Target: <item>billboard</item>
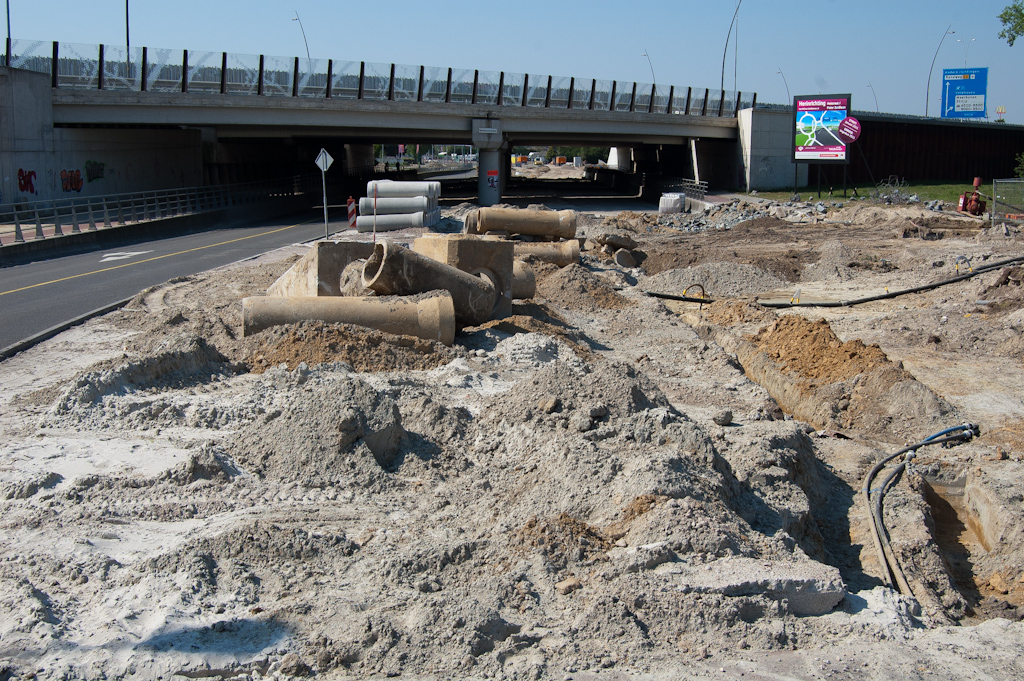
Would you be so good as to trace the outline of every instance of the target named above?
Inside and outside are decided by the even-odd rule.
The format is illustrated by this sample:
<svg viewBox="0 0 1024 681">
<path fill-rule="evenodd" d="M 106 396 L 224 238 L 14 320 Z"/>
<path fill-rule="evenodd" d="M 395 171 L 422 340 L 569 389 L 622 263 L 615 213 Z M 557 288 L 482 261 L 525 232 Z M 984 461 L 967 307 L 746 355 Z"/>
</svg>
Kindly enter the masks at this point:
<svg viewBox="0 0 1024 681">
<path fill-rule="evenodd" d="M 810 96 L 795 96 L 793 109 L 794 113 L 794 141 L 792 158 L 795 163 L 848 163 L 847 146 L 857 136 L 849 134 L 854 128 L 859 135 L 859 126 L 854 119 L 850 119 L 851 94 L 821 94 Z"/>
<path fill-rule="evenodd" d="M 987 68 L 965 68 L 963 69 L 943 69 L 943 76 L 941 118 L 987 118 Z"/>
</svg>

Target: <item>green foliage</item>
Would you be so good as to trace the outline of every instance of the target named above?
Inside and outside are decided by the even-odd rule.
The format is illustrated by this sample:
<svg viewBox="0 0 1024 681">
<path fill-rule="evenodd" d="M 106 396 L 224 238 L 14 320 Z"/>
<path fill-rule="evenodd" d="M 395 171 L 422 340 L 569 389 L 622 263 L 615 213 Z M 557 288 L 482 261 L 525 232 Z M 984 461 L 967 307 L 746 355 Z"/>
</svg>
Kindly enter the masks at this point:
<svg viewBox="0 0 1024 681">
<path fill-rule="evenodd" d="M 1004 26 L 998 35 L 998 37 L 1006 40 L 1009 46 L 1012 46 L 1017 38 L 1024 34 L 1024 0 L 1015 0 L 1010 4 L 997 16 Z"/>
<path fill-rule="evenodd" d="M 1015 171 L 1018 177 L 1024 179 L 1024 151 L 1023 153 L 1018 154 L 1016 158 L 1017 164 Z"/>
</svg>

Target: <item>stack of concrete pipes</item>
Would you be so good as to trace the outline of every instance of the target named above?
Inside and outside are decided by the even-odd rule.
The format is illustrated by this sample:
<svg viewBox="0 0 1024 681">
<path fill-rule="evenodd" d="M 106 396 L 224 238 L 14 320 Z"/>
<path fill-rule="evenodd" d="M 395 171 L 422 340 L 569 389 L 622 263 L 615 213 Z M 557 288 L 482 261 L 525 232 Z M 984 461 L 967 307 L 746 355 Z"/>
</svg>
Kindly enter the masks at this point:
<svg viewBox="0 0 1024 681">
<path fill-rule="evenodd" d="M 576 213 L 571 210 L 556 211 L 536 210 L 527 210 L 487 207 L 468 213 L 465 218 L 465 233 L 498 237 L 515 237 L 514 253 L 517 258 L 528 256 L 563 267 L 580 262 L 580 243 L 576 236 L 577 220 Z M 533 241 L 520 240 L 524 237 Z"/>
<path fill-rule="evenodd" d="M 367 196 L 359 200 L 359 215 L 356 221 L 357 232 L 388 231 L 412 228 L 434 227 L 440 220 L 438 201 L 440 194 L 440 183 L 435 181 L 406 181 L 372 180 L 367 183 Z"/>
</svg>

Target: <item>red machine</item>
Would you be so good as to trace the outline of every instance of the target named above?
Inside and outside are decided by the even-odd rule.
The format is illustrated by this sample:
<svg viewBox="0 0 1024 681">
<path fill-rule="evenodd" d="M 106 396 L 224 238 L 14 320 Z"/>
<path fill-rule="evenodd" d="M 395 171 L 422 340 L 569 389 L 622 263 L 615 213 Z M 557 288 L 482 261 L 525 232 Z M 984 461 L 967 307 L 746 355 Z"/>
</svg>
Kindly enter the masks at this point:
<svg viewBox="0 0 1024 681">
<path fill-rule="evenodd" d="M 959 197 L 957 211 L 964 212 L 973 215 L 978 216 L 982 215 L 986 210 L 987 205 L 986 201 L 982 200 L 979 190 L 982 180 L 980 177 L 975 177 L 973 185 L 974 189 L 972 193 L 966 192 Z"/>
</svg>

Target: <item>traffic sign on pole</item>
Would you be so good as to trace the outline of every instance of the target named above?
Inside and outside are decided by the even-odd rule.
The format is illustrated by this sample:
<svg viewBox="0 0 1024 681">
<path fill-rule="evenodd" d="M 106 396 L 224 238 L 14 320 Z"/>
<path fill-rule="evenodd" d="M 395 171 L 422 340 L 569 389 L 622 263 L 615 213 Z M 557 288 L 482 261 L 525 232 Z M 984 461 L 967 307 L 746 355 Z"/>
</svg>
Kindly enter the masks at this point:
<svg viewBox="0 0 1024 681">
<path fill-rule="evenodd" d="M 326 185 L 325 174 L 333 162 L 333 159 L 325 149 L 321 148 L 319 153 L 315 160 L 315 164 L 321 169 L 322 173 L 323 197 L 323 205 L 325 229 L 325 238 L 329 236 L 327 199 L 326 194 Z"/>
</svg>

